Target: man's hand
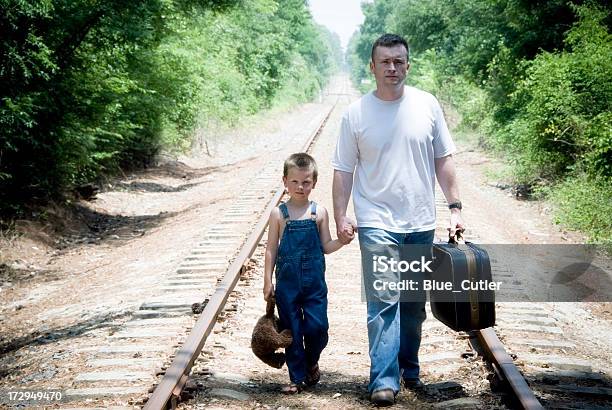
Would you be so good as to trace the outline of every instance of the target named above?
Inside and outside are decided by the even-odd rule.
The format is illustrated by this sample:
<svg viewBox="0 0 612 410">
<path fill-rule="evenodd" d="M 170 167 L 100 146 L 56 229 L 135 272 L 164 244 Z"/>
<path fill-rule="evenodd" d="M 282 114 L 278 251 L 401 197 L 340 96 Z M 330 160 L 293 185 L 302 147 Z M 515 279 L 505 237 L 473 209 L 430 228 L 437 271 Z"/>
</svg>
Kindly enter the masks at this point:
<svg viewBox="0 0 612 410">
<path fill-rule="evenodd" d="M 345 216 L 340 218 L 340 219 L 336 221 L 337 225 L 337 235 L 340 242 L 344 244 L 349 244 L 353 240 L 355 236 L 355 232 L 357 229 L 355 222 Z"/>
<path fill-rule="evenodd" d="M 275 296 L 274 287 L 272 283 L 265 283 L 264 286 L 263 291 L 264 299 L 266 302 Z"/>
<path fill-rule="evenodd" d="M 461 215 L 461 211 L 453 209 L 452 211 L 451 209 L 450 225 L 447 229 L 449 232 L 449 237 L 455 237 L 458 232 L 463 233 L 465 230 L 465 225 L 462 219 Z"/>
</svg>

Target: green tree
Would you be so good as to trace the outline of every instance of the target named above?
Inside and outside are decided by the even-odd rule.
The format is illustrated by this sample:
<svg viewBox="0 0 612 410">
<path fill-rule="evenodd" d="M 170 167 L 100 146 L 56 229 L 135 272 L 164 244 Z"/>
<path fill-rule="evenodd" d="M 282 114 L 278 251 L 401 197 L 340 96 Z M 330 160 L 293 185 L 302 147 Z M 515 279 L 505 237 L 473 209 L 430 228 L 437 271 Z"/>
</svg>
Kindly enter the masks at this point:
<svg viewBox="0 0 612 410">
<path fill-rule="evenodd" d="M 394 32 L 406 36 L 411 46 L 411 72 L 407 80 L 437 94 L 455 106 L 462 116 L 464 124 L 478 129 L 482 134 L 481 140 L 485 146 L 495 148 L 514 164 L 516 182 L 552 186 L 559 183 L 560 190 L 549 191 L 561 206 L 560 214 L 572 226 L 588 230 L 593 238 L 606 241 L 604 232 L 609 232 L 609 202 L 600 206 L 598 201 L 609 196 L 612 179 L 612 116 L 610 105 L 612 98 L 612 40 L 610 36 L 611 17 L 607 3 L 600 0 L 581 1 L 551 0 L 435 0 L 424 2 L 413 0 L 378 0 L 363 6 L 365 21 L 360 32 L 351 40 L 349 61 L 353 64 L 353 79 L 358 85 L 365 76 L 369 56 L 365 47 L 383 32 Z M 578 210 L 569 210 L 566 205 L 573 202 L 576 196 L 581 196 Z M 607 215 L 600 219 L 587 221 L 579 215 Z"/>
<path fill-rule="evenodd" d="M 0 80 L 3 86 L 0 92 L 0 214 L 14 213 L 22 204 L 41 202 L 60 195 L 74 184 L 91 180 L 122 167 L 146 166 L 162 146 L 187 147 L 196 127 L 211 120 L 230 124 L 240 117 L 270 106 L 290 90 L 295 102 L 314 96 L 330 75 L 333 49 L 326 34 L 314 23 L 303 0 L 149 0 L 142 2 L 63 0 L 0 0 Z"/>
</svg>

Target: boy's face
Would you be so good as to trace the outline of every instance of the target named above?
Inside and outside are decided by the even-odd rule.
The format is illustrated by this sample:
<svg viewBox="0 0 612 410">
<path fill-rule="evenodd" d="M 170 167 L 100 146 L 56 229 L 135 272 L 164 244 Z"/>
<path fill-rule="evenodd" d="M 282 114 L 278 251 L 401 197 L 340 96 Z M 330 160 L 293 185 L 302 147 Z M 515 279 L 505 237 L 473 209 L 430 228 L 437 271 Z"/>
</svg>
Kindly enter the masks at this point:
<svg viewBox="0 0 612 410">
<path fill-rule="evenodd" d="M 283 181 L 288 193 L 292 198 L 299 199 L 308 199 L 311 190 L 315 187 L 316 183 L 314 179 L 312 170 L 305 168 L 289 168 L 287 172 L 289 174 L 285 177 L 283 177 Z"/>
</svg>

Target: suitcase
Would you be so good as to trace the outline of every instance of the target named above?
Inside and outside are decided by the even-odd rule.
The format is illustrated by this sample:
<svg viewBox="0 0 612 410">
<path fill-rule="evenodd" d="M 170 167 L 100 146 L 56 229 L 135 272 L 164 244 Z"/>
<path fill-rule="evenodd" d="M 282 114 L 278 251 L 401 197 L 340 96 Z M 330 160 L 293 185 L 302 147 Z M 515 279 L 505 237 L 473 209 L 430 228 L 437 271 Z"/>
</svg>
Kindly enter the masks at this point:
<svg viewBox="0 0 612 410">
<path fill-rule="evenodd" d="M 491 267 L 488 253 L 482 248 L 470 242 L 458 244 L 454 238 L 450 238 L 448 243 L 437 243 L 433 244 L 434 268 L 430 278 L 437 283 L 452 283 L 452 290 L 439 288 L 430 290 L 430 304 L 433 315 L 444 324 L 456 331 L 467 331 L 483 329 L 495 325 L 495 308 L 494 291 L 490 289 L 488 284 L 492 283 Z M 482 281 L 483 285 L 479 289 L 472 290 L 470 285 L 466 291 L 462 286 L 462 282 L 468 280 L 473 284 Z"/>
</svg>

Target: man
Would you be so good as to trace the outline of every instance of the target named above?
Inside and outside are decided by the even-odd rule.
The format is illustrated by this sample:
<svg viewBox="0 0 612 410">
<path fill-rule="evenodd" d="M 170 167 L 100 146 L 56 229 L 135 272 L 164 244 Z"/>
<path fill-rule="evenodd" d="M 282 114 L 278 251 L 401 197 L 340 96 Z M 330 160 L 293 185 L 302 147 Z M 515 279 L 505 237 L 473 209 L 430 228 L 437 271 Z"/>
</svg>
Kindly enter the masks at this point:
<svg viewBox="0 0 612 410">
<path fill-rule="evenodd" d="M 451 212 L 449 235 L 464 228 L 461 216 L 461 206 L 452 155 L 455 149 L 438 101 L 430 94 L 404 84 L 409 67 L 409 50 L 407 42 L 400 36 L 386 33 L 373 43 L 370 68 L 376 79 L 376 90 L 365 95 L 350 106 L 343 116 L 340 134 L 332 164 L 334 168 L 333 191 L 334 214 L 339 238 L 345 242 L 353 239 L 353 228 L 358 228 L 366 295 L 371 294 L 368 281 L 372 276 L 370 251 L 376 246 L 383 246 L 390 255 L 401 256 L 408 245 L 419 244 L 431 251 L 436 223 L 434 192 L 436 176 L 447 201 Z M 369 390 L 372 402 L 378 405 L 392 405 L 400 388 L 400 377 L 407 388 L 420 388 L 418 356 L 422 323 L 425 319 L 424 299 L 407 302 L 394 298 L 387 299 L 367 296 L 369 350 L 371 363 Z M 357 225 L 345 214 L 352 190 Z"/>
</svg>

